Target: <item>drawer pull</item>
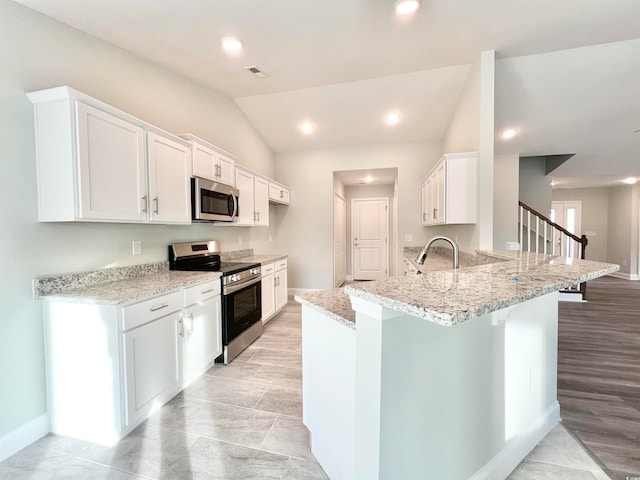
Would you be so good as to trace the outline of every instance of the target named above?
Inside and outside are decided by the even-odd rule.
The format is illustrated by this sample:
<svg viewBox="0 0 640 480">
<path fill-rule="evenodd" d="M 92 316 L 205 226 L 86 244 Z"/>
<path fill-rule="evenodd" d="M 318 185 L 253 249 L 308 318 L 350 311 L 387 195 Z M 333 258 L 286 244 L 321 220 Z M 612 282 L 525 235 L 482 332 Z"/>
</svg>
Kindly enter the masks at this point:
<svg viewBox="0 0 640 480">
<path fill-rule="evenodd" d="M 201 291 L 201 294 L 206 294 L 214 291 L 215 289 L 216 288 L 212 288 L 207 290 Z"/>
<path fill-rule="evenodd" d="M 170 305 L 167 303 L 154 307 L 150 308 L 150 311 L 153 312 L 163 309 L 168 307 Z"/>
</svg>

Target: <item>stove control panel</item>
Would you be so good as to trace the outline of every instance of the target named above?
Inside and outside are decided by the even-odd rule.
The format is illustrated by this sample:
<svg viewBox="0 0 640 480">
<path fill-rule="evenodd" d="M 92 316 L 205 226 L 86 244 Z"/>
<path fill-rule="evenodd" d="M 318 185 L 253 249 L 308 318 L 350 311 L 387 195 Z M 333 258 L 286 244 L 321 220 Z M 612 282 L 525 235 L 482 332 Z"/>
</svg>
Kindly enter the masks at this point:
<svg viewBox="0 0 640 480">
<path fill-rule="evenodd" d="M 225 276 L 222 277 L 223 282 L 223 286 L 231 285 L 235 283 L 243 282 L 261 276 L 261 270 L 259 266 L 258 266 Z"/>
</svg>

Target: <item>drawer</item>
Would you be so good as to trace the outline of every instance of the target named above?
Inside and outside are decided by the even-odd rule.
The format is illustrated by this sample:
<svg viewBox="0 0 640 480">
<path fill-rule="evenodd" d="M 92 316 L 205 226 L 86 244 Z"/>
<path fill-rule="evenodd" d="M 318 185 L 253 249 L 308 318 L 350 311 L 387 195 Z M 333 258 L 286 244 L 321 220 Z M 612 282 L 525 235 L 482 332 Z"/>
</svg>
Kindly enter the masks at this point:
<svg viewBox="0 0 640 480">
<path fill-rule="evenodd" d="M 181 289 L 171 293 L 124 307 L 122 311 L 122 327 L 124 331 L 129 330 L 182 309 L 183 305 L 183 297 Z"/>
<path fill-rule="evenodd" d="M 275 264 L 273 263 L 269 263 L 271 264 L 262 265 L 261 268 L 261 274 L 264 276 L 274 272 Z"/>
<path fill-rule="evenodd" d="M 189 287 L 184 289 L 184 306 L 190 306 L 202 302 L 207 299 L 220 294 L 221 291 L 220 280 L 216 280 Z"/>
<path fill-rule="evenodd" d="M 275 271 L 278 271 L 287 268 L 287 259 L 283 259 L 276 262 L 275 263 Z"/>
</svg>

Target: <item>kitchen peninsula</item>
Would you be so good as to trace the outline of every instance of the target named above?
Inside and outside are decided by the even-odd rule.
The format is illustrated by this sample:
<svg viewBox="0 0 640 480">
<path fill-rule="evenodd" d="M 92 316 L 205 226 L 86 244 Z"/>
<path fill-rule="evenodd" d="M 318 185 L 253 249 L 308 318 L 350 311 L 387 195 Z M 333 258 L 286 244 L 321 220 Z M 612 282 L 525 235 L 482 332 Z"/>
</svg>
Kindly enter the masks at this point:
<svg viewBox="0 0 640 480">
<path fill-rule="evenodd" d="M 332 480 L 415 479 L 462 480 L 503 479 L 560 420 L 556 389 L 558 316 L 557 312 L 558 290 L 616 271 L 617 265 L 523 252 L 482 252 L 493 262 L 464 268 L 430 271 L 426 262 L 421 274 L 350 285 L 342 289 L 303 294 L 296 297 L 303 307 L 303 419 L 311 433 L 313 453 Z"/>
</svg>

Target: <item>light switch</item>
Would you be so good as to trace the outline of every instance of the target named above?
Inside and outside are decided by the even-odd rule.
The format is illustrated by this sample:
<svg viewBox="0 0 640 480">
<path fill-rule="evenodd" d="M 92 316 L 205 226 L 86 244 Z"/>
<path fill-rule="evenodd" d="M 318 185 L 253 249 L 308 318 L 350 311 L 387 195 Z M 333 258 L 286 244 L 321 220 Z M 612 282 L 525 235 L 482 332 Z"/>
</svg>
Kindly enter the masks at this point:
<svg viewBox="0 0 640 480">
<path fill-rule="evenodd" d="M 592 237 L 596 236 L 596 231 L 588 231 L 584 234 L 588 237 Z"/>
<path fill-rule="evenodd" d="M 407 242 L 413 242 L 413 238 L 412 234 L 405 234 L 404 237 L 404 241 Z"/>
<path fill-rule="evenodd" d="M 140 255 L 142 254 L 142 250 L 141 241 L 132 241 L 132 254 L 135 255 Z"/>
</svg>

